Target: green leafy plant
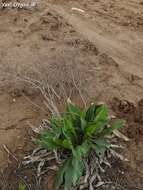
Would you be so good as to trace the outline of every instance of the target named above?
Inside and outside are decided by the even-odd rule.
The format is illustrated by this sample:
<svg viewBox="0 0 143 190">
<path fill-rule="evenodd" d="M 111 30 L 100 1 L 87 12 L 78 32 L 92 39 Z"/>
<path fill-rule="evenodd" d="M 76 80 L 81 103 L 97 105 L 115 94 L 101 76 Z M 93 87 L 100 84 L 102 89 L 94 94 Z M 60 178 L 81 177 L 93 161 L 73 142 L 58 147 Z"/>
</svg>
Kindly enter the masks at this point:
<svg viewBox="0 0 143 190">
<path fill-rule="evenodd" d="M 117 129 L 123 126 L 123 121 L 119 121 L 112 123 L 108 116 L 108 108 L 104 105 L 97 105 L 93 104 L 88 107 L 84 109 L 82 109 L 68 102 L 66 110 L 61 117 L 52 116 L 50 122 L 51 127 L 43 131 L 37 141 L 38 144 L 42 147 L 49 150 L 59 150 L 63 151 L 67 156 L 64 162 L 60 168 L 56 177 L 55 184 L 55 189 L 58 189 L 62 185 L 64 185 L 64 190 L 69 190 L 73 186 L 79 183 L 79 181 L 84 172 L 85 167 L 84 164 L 84 160 L 88 155 L 91 150 L 95 150 L 97 156 L 104 156 L 105 152 L 110 148 L 110 144 L 107 137 L 112 133 L 114 129 Z"/>
<path fill-rule="evenodd" d="M 19 182 L 19 190 L 26 190 L 26 187 L 24 183 L 23 185 L 22 181 L 20 184 Z"/>
</svg>

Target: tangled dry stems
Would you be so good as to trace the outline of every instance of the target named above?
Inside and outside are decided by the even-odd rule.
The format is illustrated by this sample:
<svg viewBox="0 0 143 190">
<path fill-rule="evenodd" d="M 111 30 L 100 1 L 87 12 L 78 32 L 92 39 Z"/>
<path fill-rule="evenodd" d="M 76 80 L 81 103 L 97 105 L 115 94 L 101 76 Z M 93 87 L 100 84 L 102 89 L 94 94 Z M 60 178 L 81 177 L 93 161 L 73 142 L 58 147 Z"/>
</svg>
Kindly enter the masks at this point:
<svg viewBox="0 0 143 190">
<path fill-rule="evenodd" d="M 98 187 L 104 185 L 109 182 L 103 181 L 102 177 L 102 173 L 105 173 L 105 167 L 111 167 L 111 165 L 109 161 L 111 158 L 124 160 L 123 156 L 121 155 L 111 148 L 112 149 L 109 149 L 105 157 L 97 157 L 96 152 L 94 151 L 90 152 L 89 156 L 84 160 L 85 166 L 85 173 L 82 177 L 79 184 L 71 189 L 74 190 L 78 190 L 78 189 L 82 190 L 86 188 L 88 186 L 89 190 L 93 190 Z M 62 152 L 56 151 L 50 151 L 40 148 L 36 148 L 38 149 L 33 150 L 32 154 L 24 158 L 23 165 L 27 165 L 37 163 L 37 177 L 40 184 L 43 175 L 52 170 L 53 171 L 57 172 L 59 167 L 65 160 L 63 157 Z M 112 147 L 119 148 L 123 148 L 120 146 L 112 144 Z"/>
<path fill-rule="evenodd" d="M 124 160 L 123 156 L 118 153 L 114 149 L 120 148 L 124 148 L 118 145 L 112 144 L 111 143 L 111 147 L 106 154 L 106 156 L 102 157 L 97 157 L 96 152 L 92 151 L 89 155 L 84 161 L 85 165 L 85 173 L 80 180 L 80 183 L 76 186 L 73 187 L 72 190 L 84 189 L 88 187 L 89 190 L 93 190 L 98 187 L 110 182 L 103 181 L 102 177 L 102 173 L 105 173 L 105 167 L 111 167 L 110 163 L 109 161 L 111 157 L 115 158 L 115 157 L 121 160 Z M 55 151 L 50 151 L 40 148 L 36 148 L 32 153 L 32 154 L 24 158 L 23 165 L 27 165 L 37 163 L 37 177 L 40 185 L 40 183 L 43 175 L 49 171 L 51 170 L 54 171 L 58 171 L 59 166 L 66 160 L 63 157 L 61 152 L 54 150 Z M 60 100 L 64 97 L 64 99 L 69 97 L 63 85 L 61 85 L 61 89 L 63 89 L 62 95 L 61 97 L 61 93 L 57 93 L 55 89 L 47 83 L 46 85 L 42 82 L 28 78 L 23 79 L 32 85 L 36 88 L 39 89 L 44 98 L 44 103 L 48 111 L 49 112 L 59 117 L 61 116 L 60 112 L 57 105 L 56 106 L 56 102 Z M 36 128 L 30 124 L 30 125 L 34 132 L 38 133 L 42 132 L 40 131 L 47 128 L 50 129 L 50 122 L 48 119 L 44 119 L 41 124 L 40 127 Z M 72 75 L 73 85 L 78 92 L 84 106 L 86 106 L 86 102 L 84 99 L 80 89 L 76 83 L 74 77 L 73 73 Z M 114 134 L 121 138 L 125 140 L 128 140 L 128 138 L 122 134 L 117 131 Z"/>
</svg>

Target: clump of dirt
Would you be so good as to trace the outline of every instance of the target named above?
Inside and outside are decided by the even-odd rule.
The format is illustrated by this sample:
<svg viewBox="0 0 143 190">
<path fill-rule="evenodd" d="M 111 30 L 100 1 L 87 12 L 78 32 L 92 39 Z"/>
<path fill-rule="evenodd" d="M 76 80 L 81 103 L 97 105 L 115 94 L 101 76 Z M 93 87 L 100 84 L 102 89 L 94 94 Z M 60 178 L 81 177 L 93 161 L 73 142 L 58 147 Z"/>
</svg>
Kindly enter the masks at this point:
<svg viewBox="0 0 143 190">
<path fill-rule="evenodd" d="M 126 144 L 125 155 L 129 161 L 129 162 L 126 163 L 127 167 L 131 168 L 131 171 L 133 172 L 129 172 L 128 174 L 129 182 L 132 178 L 133 180 L 137 180 L 137 184 L 141 184 L 139 185 L 142 189 L 143 179 L 143 172 L 142 167 L 143 169 L 143 163 L 142 159 L 143 155 L 142 149 L 143 143 L 143 99 L 142 99 L 135 104 L 126 100 L 119 100 L 118 98 L 114 98 L 113 102 L 112 103 L 112 108 L 116 114 L 117 117 L 120 118 L 124 118 L 126 122 L 126 126 L 123 128 L 123 132 L 130 138 L 130 141 Z M 132 185 L 134 184 L 130 182 Z"/>
<path fill-rule="evenodd" d="M 143 126 L 142 128 L 143 122 L 143 99 L 139 100 L 136 105 L 133 103 L 126 100 L 120 100 L 116 98 L 113 101 L 112 105 L 113 109 L 117 114 L 117 117 L 125 118 L 125 119 L 127 122 L 127 128 L 126 126 L 125 131 L 129 137 L 137 141 L 142 141 L 143 139 Z"/>
</svg>

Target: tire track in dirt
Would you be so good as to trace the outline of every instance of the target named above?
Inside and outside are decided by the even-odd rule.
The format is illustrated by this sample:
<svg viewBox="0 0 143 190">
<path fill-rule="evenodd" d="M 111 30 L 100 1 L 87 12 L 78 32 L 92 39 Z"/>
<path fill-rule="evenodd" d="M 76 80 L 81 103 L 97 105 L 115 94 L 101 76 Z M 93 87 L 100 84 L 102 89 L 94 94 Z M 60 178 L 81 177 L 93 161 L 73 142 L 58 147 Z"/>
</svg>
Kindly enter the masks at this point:
<svg viewBox="0 0 143 190">
<path fill-rule="evenodd" d="M 142 67 L 143 54 L 136 53 L 134 50 L 134 47 L 126 46 L 125 48 L 123 45 L 120 41 L 116 41 L 116 39 L 108 38 L 110 37 L 105 37 L 102 35 L 100 35 L 100 33 L 98 29 L 89 22 L 91 21 L 85 21 L 84 17 L 78 16 L 76 15 L 78 14 L 71 14 L 70 11 L 68 11 L 62 7 L 58 5 L 54 5 L 56 6 L 52 6 L 52 10 L 53 9 L 64 18 L 74 27 L 75 27 L 78 32 L 92 43 L 94 43 L 99 49 L 99 51 L 107 54 L 113 58 L 120 66 L 121 70 L 124 72 L 130 73 L 134 75 L 135 74 L 136 75 L 143 80 L 143 65 Z M 143 86 L 143 81 L 141 81 L 141 86 Z"/>
</svg>

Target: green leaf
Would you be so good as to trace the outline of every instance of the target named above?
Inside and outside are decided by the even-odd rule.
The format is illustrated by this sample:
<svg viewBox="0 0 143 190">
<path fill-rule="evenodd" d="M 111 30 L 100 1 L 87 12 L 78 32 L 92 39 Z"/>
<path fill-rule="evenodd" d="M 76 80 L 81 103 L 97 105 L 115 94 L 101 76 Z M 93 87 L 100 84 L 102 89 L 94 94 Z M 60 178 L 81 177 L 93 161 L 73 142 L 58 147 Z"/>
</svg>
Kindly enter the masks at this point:
<svg viewBox="0 0 143 190">
<path fill-rule="evenodd" d="M 80 116 L 81 112 L 81 110 L 76 106 L 70 103 L 68 103 L 67 108 L 67 112 L 68 112 L 73 115 L 77 115 Z"/>
<path fill-rule="evenodd" d="M 61 118 L 58 117 L 54 115 L 53 114 L 50 121 L 53 128 L 54 127 L 61 127 Z"/>
<path fill-rule="evenodd" d="M 98 156 L 104 155 L 104 154 L 107 149 L 105 146 L 102 146 L 95 143 L 93 143 L 91 144 L 92 150 L 93 148 Z"/>
<path fill-rule="evenodd" d="M 125 121 L 123 120 L 119 120 L 115 122 L 114 122 L 111 127 L 113 130 L 122 128 L 124 125 Z"/>
<path fill-rule="evenodd" d="M 65 180 L 64 190 L 70 190 L 73 184 L 73 172 L 72 163 L 70 163 L 66 172 L 65 171 L 64 182 Z"/>
<path fill-rule="evenodd" d="M 68 172 L 68 169 L 71 163 L 71 158 L 69 158 L 69 160 L 68 158 L 60 168 L 55 179 L 55 184 L 54 185 L 56 190 L 60 189 L 59 188 L 64 182 L 65 173 Z"/>
<path fill-rule="evenodd" d="M 74 144 L 75 139 L 74 135 L 76 135 L 76 133 L 74 133 L 74 130 L 66 118 L 64 118 L 63 121 L 62 133 L 63 133 L 66 144 L 68 143 L 68 147 L 69 145 L 71 148 L 72 144 Z"/>
<path fill-rule="evenodd" d="M 46 139 L 46 140 L 43 138 L 42 138 L 36 142 L 40 145 L 42 145 L 40 146 L 49 150 L 53 150 L 61 147 L 62 145 L 62 141 L 59 139 L 55 140 L 51 138 Z"/>
<path fill-rule="evenodd" d="M 119 129 L 123 127 L 125 122 L 124 120 L 119 120 L 117 121 L 110 126 L 105 128 L 99 136 L 100 137 L 104 137 L 112 134 L 115 129 Z"/>
<path fill-rule="evenodd" d="M 107 124 L 107 122 L 105 121 L 101 122 L 103 121 L 99 121 L 96 123 L 91 123 L 90 125 L 90 122 L 88 126 L 87 127 L 85 133 L 86 131 L 86 135 L 90 137 L 97 134 L 102 132 L 106 126 Z"/>
<path fill-rule="evenodd" d="M 19 190 L 26 190 L 26 188 L 25 184 L 21 183 L 19 185 Z"/>
<path fill-rule="evenodd" d="M 81 117 L 81 128 L 83 133 L 85 129 L 86 128 L 87 122 L 84 118 Z"/>
<path fill-rule="evenodd" d="M 83 162 L 82 157 L 79 157 L 79 155 L 75 156 L 74 154 L 72 161 L 72 171 L 73 169 L 72 174 L 72 179 L 73 185 L 76 185 L 79 181 L 81 176 L 82 176 L 84 168 L 84 166 Z"/>
<path fill-rule="evenodd" d="M 85 141 L 84 143 L 76 147 L 73 151 L 73 158 L 72 162 L 73 170 L 73 183 L 74 185 L 79 181 L 81 176 L 82 176 L 84 169 L 84 165 L 83 160 L 85 156 L 86 156 L 89 151 L 91 147 L 89 143 L 87 142 L 89 141 Z"/>
<path fill-rule="evenodd" d="M 83 162 L 74 157 L 70 157 L 61 167 L 56 177 L 55 184 L 55 188 L 58 189 L 64 182 L 64 190 L 70 190 L 73 184 L 74 186 L 79 180 L 83 173 Z"/>
<path fill-rule="evenodd" d="M 96 139 L 95 142 L 96 144 L 100 146 L 104 146 L 108 148 L 110 147 L 110 143 L 108 143 L 106 139 L 104 139 L 98 138 L 100 139 Z"/>
<path fill-rule="evenodd" d="M 73 128 L 73 123 L 71 122 L 72 121 L 67 118 L 63 118 L 63 132 L 64 134 L 68 139 L 69 137 L 71 141 L 73 137 L 74 134 L 75 138 L 77 138 L 76 132 L 74 126 Z"/>
<path fill-rule="evenodd" d="M 101 121 L 108 121 L 108 110 L 106 106 L 105 105 L 101 105 L 101 106 L 97 108 L 96 112 L 96 116 L 94 121 L 95 123 Z"/>
<path fill-rule="evenodd" d="M 88 122 L 90 122 L 94 120 L 95 118 L 95 112 L 98 106 L 97 107 L 94 103 L 93 105 L 91 105 L 88 109 L 86 113 L 85 120 Z"/>
<path fill-rule="evenodd" d="M 95 147 L 96 154 L 99 156 L 101 155 L 105 155 L 104 154 L 106 150 L 106 147 L 104 146 L 100 146 L 96 144 Z"/>
<path fill-rule="evenodd" d="M 67 149 L 70 149 L 71 151 L 72 147 L 71 141 L 67 140 L 69 139 L 64 139 L 66 140 L 63 140 L 63 147 Z"/>
<path fill-rule="evenodd" d="M 108 111 L 106 107 L 102 105 L 100 106 L 98 106 L 97 110 L 96 108 L 96 113 L 94 114 L 96 114 L 93 122 L 89 122 L 86 127 L 85 133 L 87 134 L 85 135 L 92 137 L 90 136 L 95 135 L 102 132 L 107 124 L 108 124 Z"/>
</svg>

